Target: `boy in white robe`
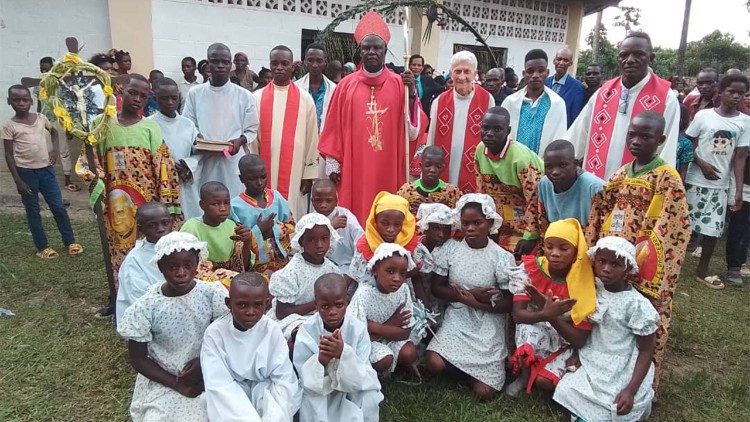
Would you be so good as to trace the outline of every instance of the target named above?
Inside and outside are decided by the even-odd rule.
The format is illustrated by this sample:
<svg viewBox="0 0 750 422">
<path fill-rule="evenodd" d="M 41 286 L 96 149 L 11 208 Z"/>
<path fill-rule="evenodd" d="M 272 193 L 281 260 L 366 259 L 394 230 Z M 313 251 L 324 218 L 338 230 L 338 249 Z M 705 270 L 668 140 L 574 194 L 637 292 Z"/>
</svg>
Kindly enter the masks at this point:
<svg viewBox="0 0 750 422">
<path fill-rule="evenodd" d="M 315 300 L 318 312 L 299 327 L 293 353 L 293 361 L 304 391 L 299 416 L 299 422 L 348 421 L 379 421 L 379 404 L 383 399 L 377 374 L 370 364 L 371 345 L 366 325 L 355 317 L 346 316 L 347 300 L 347 283 L 342 275 L 328 274 L 320 277 L 315 283 Z"/>
<path fill-rule="evenodd" d="M 242 273 L 232 279 L 226 304 L 231 313 L 217 320 L 208 327 L 205 333 L 200 357 L 204 381 L 208 415 L 210 421 L 290 421 L 299 408 L 302 392 L 290 360 L 286 342 L 277 323 L 263 314 L 270 301 L 268 285 L 263 276 L 257 273 Z"/>
<path fill-rule="evenodd" d="M 139 232 L 144 234 L 145 238 L 137 240 L 134 247 L 126 256 L 118 272 L 119 281 L 116 303 L 116 323 L 120 322 L 126 310 L 153 285 L 164 282 L 164 278 L 158 267 L 151 262 L 155 252 L 155 244 L 162 237 L 172 231 L 173 219 L 166 206 L 158 202 L 150 202 L 141 206 L 136 213 L 136 222 Z"/>
<path fill-rule="evenodd" d="M 349 269 L 356 247 L 356 243 L 365 232 L 356 217 L 351 211 L 338 205 L 338 197 L 335 184 L 327 178 L 318 180 L 314 183 L 311 192 L 311 202 L 315 212 L 327 216 L 336 232 L 340 237 L 339 241 L 331 245 L 327 257 L 338 266 L 342 273 L 347 273 Z"/>
<path fill-rule="evenodd" d="M 179 176 L 180 188 L 180 204 L 185 219 L 202 216 L 202 212 L 199 206 L 199 186 L 194 181 L 200 177 L 197 173 L 199 156 L 193 156 L 193 145 L 198 136 L 198 131 L 193 121 L 179 114 L 178 110 L 180 103 L 180 92 L 177 83 L 169 78 L 158 79 L 155 94 L 159 111 L 148 117 L 156 122 L 160 128 L 163 137 L 172 155 Z"/>
</svg>

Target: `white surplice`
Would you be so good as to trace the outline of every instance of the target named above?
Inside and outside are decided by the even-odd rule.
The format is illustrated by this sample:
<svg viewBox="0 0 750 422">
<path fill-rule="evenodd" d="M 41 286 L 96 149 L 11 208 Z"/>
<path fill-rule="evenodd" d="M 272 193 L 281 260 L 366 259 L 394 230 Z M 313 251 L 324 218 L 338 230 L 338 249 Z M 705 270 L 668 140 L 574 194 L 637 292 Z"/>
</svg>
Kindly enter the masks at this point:
<svg viewBox="0 0 750 422">
<path fill-rule="evenodd" d="M 347 274 L 356 249 L 356 243 L 365 232 L 352 212 L 343 207 L 338 206 L 327 216 L 332 222 L 335 217 L 342 215 L 347 217 L 347 226 L 335 230 L 340 235 L 341 239 L 330 247 L 327 256 L 332 262 L 338 266 L 342 274 Z"/>
<path fill-rule="evenodd" d="M 476 91 L 472 90 L 468 95 L 464 96 L 460 95 L 454 89 L 453 93 L 454 107 L 454 113 L 452 127 L 452 135 L 449 168 L 449 176 L 447 182 L 454 185 L 458 185 L 458 181 L 462 164 L 462 159 L 464 155 L 464 141 L 469 110 L 470 105 Z M 435 140 L 437 127 L 438 99 L 432 102 L 430 113 L 430 121 L 427 145 L 435 145 Z M 496 105 L 493 95 L 489 95 L 489 103 L 487 109 Z"/>
<path fill-rule="evenodd" d="M 158 283 L 164 282 L 164 278 L 158 267 L 150 262 L 155 253 L 155 244 L 149 242 L 145 239 L 138 239 L 133 248 L 126 256 L 118 272 L 119 285 L 116 302 L 116 323 L 120 322 L 126 310 L 152 286 Z"/>
<path fill-rule="evenodd" d="M 316 109 L 312 97 L 304 90 L 300 89 L 300 99 L 294 139 L 294 149 L 291 161 L 288 192 L 285 196 L 291 207 L 294 217 L 298 219 L 308 212 L 308 195 L 300 196 L 300 184 L 302 180 L 312 180 L 318 178 L 318 134 Z M 284 129 L 286 109 L 289 86 L 279 86 L 272 83 L 253 93 L 257 101 L 259 121 L 267 118 L 272 120 L 270 140 L 261 139 L 262 134 L 258 130 L 257 139 L 250 146 L 250 152 L 259 154 L 259 148 L 270 146 L 271 167 L 268 171 L 272 189 L 280 190 L 278 184 L 281 153 L 282 134 Z M 264 92 L 269 89 L 274 89 L 273 108 L 272 116 L 264 116 L 261 111 L 261 100 Z"/>
<path fill-rule="evenodd" d="M 550 100 L 550 108 L 545 117 L 539 144 L 538 156 L 542 156 L 547 146 L 553 141 L 564 137 L 567 130 L 567 116 L 566 105 L 563 99 L 548 87 L 544 86 L 544 91 L 548 96 Z M 516 139 L 520 123 L 521 108 L 523 104 L 527 91 L 527 87 L 525 87 L 515 93 L 508 96 L 503 102 L 501 106 L 507 109 L 511 117 L 510 121 L 511 131 L 509 135 L 510 139 Z"/>
<path fill-rule="evenodd" d="M 331 335 L 324 327 L 322 319 L 317 313 L 299 327 L 293 353 L 293 361 L 303 388 L 303 397 L 299 415 L 299 422 L 325 422 L 329 421 L 374 422 L 379 421 L 379 404 L 383 399 L 377 374 L 370 364 L 370 340 L 366 325 L 358 319 L 350 315 L 346 316 L 340 329 L 341 337 L 344 342 L 344 349 L 340 359 L 332 359 L 325 368 L 319 361 L 319 343 L 321 335 Z"/>
<path fill-rule="evenodd" d="M 200 186 L 196 182 L 200 177 L 199 155 L 193 155 L 193 145 L 198 135 L 198 131 L 193 121 L 183 116 L 178 113 L 175 118 L 168 117 L 159 111 L 147 118 L 154 120 L 160 127 L 164 139 L 176 163 L 183 159 L 191 171 L 194 178 L 188 182 L 180 181 L 180 201 L 183 214 L 186 219 L 202 216 L 203 213 L 199 205 L 199 192 Z"/>
<path fill-rule="evenodd" d="M 636 103 L 636 99 L 643 88 L 653 75 L 650 71 L 646 77 L 628 90 L 627 114 L 615 113 L 615 121 L 606 162 L 604 180 L 609 179 L 624 163 L 622 159 L 626 146 L 626 136 L 629 124 L 633 117 L 633 109 Z M 668 164 L 672 166 L 676 164 L 677 147 L 679 134 L 680 107 L 678 99 L 674 91 L 669 90 L 667 94 L 665 109 L 663 113 L 666 123 L 664 132 L 666 139 L 658 151 L 661 158 Z M 577 159 L 584 159 L 584 170 L 591 170 L 586 168 L 585 158 L 588 152 L 590 131 L 594 110 L 595 101 L 599 94 L 597 89 L 569 129 L 564 138 L 569 140 L 574 145 Z"/>
<path fill-rule="evenodd" d="M 324 75 L 322 75 L 323 79 L 323 83 L 325 84 L 325 89 L 322 114 L 320 120 L 319 133 L 323 129 L 329 105 L 334 91 L 336 87 L 336 84 Z M 294 82 L 300 89 L 304 91 L 309 93 L 309 74 L 305 74 L 303 77 Z"/>
<path fill-rule="evenodd" d="M 239 330 L 234 325 L 231 313 L 212 323 L 206 330 L 201 351 L 201 362 L 209 420 L 214 421 L 236 422 L 243 421 L 283 422 L 290 421 L 299 408 L 302 392 L 290 360 L 286 342 L 277 323 L 264 316 L 251 328 L 244 332 Z"/>
<path fill-rule="evenodd" d="M 227 80 L 223 86 L 216 87 L 206 83 L 198 85 L 190 89 L 184 108 L 183 115 L 193 121 L 202 137 L 207 140 L 216 141 L 228 141 L 244 135 L 249 145 L 256 139 L 258 127 L 258 112 L 255 97 L 247 90 Z M 228 187 L 231 197 L 236 196 L 245 189 L 239 178 L 238 162 L 245 153 L 244 149 L 227 159 L 222 153 L 214 152 L 200 152 L 200 179 L 193 182 L 199 187 L 204 183 L 210 181 L 220 181 Z"/>
</svg>

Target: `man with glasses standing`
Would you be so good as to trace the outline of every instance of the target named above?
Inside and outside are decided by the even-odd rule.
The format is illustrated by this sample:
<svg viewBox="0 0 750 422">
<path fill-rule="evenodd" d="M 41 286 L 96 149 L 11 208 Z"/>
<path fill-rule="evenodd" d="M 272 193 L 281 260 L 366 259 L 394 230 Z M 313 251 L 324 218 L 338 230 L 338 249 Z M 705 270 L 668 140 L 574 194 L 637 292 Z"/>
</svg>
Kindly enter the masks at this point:
<svg viewBox="0 0 750 422">
<path fill-rule="evenodd" d="M 601 178 L 606 180 L 625 163 L 633 161 L 633 157 L 626 147 L 626 134 L 632 117 L 644 111 L 653 111 L 664 116 L 666 123 L 664 132 L 666 139 L 660 148 L 659 155 L 668 164 L 675 166 L 680 116 L 679 103 L 676 95 L 670 88 L 670 82 L 660 78 L 650 70 L 650 65 L 654 58 L 652 43 L 647 33 L 635 31 L 628 34 L 618 48 L 618 59 L 620 76 L 605 82 L 586 105 L 565 136 L 575 145 L 577 159 L 582 160 L 583 168 Z"/>
</svg>

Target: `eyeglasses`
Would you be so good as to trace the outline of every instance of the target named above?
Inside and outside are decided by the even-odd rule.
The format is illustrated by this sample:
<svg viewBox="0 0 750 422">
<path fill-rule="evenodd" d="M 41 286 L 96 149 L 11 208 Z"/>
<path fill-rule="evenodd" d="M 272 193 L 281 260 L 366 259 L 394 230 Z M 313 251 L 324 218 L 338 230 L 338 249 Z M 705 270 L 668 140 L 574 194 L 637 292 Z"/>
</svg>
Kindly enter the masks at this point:
<svg viewBox="0 0 750 422">
<path fill-rule="evenodd" d="M 622 90 L 620 95 L 618 108 L 618 112 L 622 114 L 627 114 L 628 104 L 629 94 L 629 90 L 626 88 L 622 87 Z"/>
</svg>

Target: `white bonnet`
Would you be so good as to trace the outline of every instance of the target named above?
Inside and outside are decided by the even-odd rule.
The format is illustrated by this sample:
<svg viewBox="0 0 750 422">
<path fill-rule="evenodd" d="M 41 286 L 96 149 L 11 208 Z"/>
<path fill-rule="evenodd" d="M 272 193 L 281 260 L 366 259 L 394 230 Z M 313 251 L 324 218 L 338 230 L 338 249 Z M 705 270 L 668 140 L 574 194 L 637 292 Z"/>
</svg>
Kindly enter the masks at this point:
<svg viewBox="0 0 750 422">
<path fill-rule="evenodd" d="M 589 249 L 587 253 L 593 264 L 596 253 L 600 250 L 605 249 L 614 252 L 617 257 L 624 259 L 631 269 L 631 273 L 638 273 L 638 265 L 636 259 L 636 249 L 634 245 L 627 240 L 623 238 L 615 236 L 608 236 L 599 239 L 595 245 Z"/>
<path fill-rule="evenodd" d="M 207 243 L 196 238 L 193 234 L 177 231 L 173 231 L 164 236 L 157 241 L 155 245 L 155 253 L 151 260 L 154 265 L 157 265 L 160 259 L 164 257 L 180 251 L 197 250 L 199 254 L 199 261 L 203 261 L 207 259 L 208 255 Z"/>
<path fill-rule="evenodd" d="M 497 233 L 503 221 L 502 217 L 497 213 L 494 200 L 489 195 L 478 193 L 470 193 L 462 196 L 458 201 L 456 206 L 455 215 L 456 220 L 460 222 L 460 214 L 465 206 L 470 203 L 477 203 L 481 205 L 482 211 L 486 218 L 495 220 L 490 230 L 490 234 L 494 234 Z"/>
<path fill-rule="evenodd" d="M 381 243 L 376 249 L 372 258 L 368 261 L 367 266 L 368 269 L 371 273 L 374 266 L 377 262 L 391 257 L 396 254 L 406 257 L 408 262 L 407 266 L 407 270 L 410 271 L 416 267 L 416 265 L 413 260 L 410 253 L 406 249 L 399 245 L 394 243 Z"/>
<path fill-rule="evenodd" d="M 325 226 L 329 229 L 331 245 L 332 247 L 341 237 L 332 226 L 329 219 L 325 216 L 319 213 L 314 212 L 302 216 L 295 226 L 295 230 L 291 240 L 291 247 L 297 251 L 302 251 L 302 247 L 300 241 L 306 231 L 316 226 Z"/>
<path fill-rule="evenodd" d="M 457 221 L 453 212 L 449 207 L 441 203 L 423 203 L 418 208 L 416 216 L 418 227 L 423 232 L 429 228 L 429 223 L 434 223 L 444 225 L 450 225 L 453 230 L 458 229 L 457 225 Z"/>
</svg>

